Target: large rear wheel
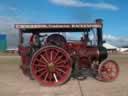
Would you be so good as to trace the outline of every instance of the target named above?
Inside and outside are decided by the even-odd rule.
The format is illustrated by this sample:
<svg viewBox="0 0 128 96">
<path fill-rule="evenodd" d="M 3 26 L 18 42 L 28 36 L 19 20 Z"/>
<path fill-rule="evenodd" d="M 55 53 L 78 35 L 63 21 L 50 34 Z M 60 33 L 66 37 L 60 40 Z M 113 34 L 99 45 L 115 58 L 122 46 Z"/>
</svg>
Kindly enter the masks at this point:
<svg viewBox="0 0 128 96">
<path fill-rule="evenodd" d="M 31 72 L 34 76 L 34 77 L 37 81 L 43 85 L 50 86 L 54 86 L 62 84 L 66 82 L 69 78 L 72 71 L 72 67 L 71 60 L 69 55 L 64 49 L 57 47 L 51 46 L 47 46 L 49 47 L 45 47 L 41 49 L 35 53 L 32 59 L 31 66 Z"/>
</svg>

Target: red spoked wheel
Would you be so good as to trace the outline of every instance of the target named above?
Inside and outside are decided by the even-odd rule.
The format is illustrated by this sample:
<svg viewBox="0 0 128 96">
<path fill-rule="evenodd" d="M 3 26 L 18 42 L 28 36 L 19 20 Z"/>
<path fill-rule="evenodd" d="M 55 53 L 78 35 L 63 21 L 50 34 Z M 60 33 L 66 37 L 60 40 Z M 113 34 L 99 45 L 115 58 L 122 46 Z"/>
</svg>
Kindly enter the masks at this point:
<svg viewBox="0 0 128 96">
<path fill-rule="evenodd" d="M 57 47 L 51 46 L 47 46 L 49 47 L 45 47 L 41 49 L 35 53 L 32 59 L 31 66 L 31 72 L 34 76 L 34 77 L 37 81 L 43 85 L 48 86 L 54 86 L 62 84 L 66 82 L 69 78 L 72 71 L 72 65 L 71 60 L 69 55 L 64 49 Z"/>
<path fill-rule="evenodd" d="M 106 60 L 102 62 L 99 66 L 98 71 L 98 75 L 95 77 L 99 80 L 109 82 L 109 81 L 113 81 L 117 78 L 119 73 L 119 69 L 118 65 L 115 61 L 111 60 Z"/>
</svg>

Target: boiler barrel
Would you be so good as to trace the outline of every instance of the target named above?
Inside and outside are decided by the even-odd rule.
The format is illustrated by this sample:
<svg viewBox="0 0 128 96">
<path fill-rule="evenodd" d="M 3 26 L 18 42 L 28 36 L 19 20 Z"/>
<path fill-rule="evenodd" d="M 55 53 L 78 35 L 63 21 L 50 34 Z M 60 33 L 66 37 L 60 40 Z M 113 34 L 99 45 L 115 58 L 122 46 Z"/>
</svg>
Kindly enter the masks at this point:
<svg viewBox="0 0 128 96">
<path fill-rule="evenodd" d="M 100 55 L 99 49 L 97 48 L 88 48 L 87 50 L 88 56 L 90 56 L 92 58 L 98 59 Z"/>
<path fill-rule="evenodd" d="M 108 56 L 107 49 L 103 47 L 99 47 L 101 48 L 89 48 L 87 49 L 88 55 L 88 56 L 92 56 L 90 57 L 97 59 L 101 61 L 107 58 Z"/>
</svg>

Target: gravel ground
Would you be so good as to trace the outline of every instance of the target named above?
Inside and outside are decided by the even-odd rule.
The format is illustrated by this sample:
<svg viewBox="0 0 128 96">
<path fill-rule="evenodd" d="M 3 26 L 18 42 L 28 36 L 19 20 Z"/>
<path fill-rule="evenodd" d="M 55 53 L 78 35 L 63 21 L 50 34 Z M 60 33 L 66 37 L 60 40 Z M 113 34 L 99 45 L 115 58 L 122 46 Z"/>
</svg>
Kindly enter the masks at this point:
<svg viewBox="0 0 128 96">
<path fill-rule="evenodd" d="M 35 81 L 34 80 L 30 80 L 25 76 L 22 73 L 19 69 L 19 64 L 0 64 L 0 96 L 128 96 L 128 64 L 126 63 L 122 63 L 124 64 L 120 64 L 120 73 L 118 79 L 113 82 L 111 82 L 107 83 L 98 81 L 93 78 L 89 77 L 85 80 L 81 81 L 76 80 L 71 78 L 66 84 L 60 86 L 52 87 L 45 87 L 39 84 Z"/>
</svg>

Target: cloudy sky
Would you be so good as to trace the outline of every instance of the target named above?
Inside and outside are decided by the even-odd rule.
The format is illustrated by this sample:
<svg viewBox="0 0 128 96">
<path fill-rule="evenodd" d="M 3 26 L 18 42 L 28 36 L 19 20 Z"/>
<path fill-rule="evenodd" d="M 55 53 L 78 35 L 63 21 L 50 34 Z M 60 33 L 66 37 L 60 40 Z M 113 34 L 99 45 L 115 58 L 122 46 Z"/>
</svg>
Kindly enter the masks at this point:
<svg viewBox="0 0 128 96">
<path fill-rule="evenodd" d="M 18 37 L 16 30 L 14 28 L 14 24 L 19 23 L 77 23 L 92 22 L 97 18 L 102 18 L 104 21 L 104 30 L 103 28 L 104 34 L 104 39 L 111 43 L 115 45 L 128 45 L 128 27 L 127 29 L 128 21 L 127 19 L 128 15 L 127 10 L 128 8 L 127 3 L 128 5 L 128 1 L 124 0 L 114 0 L 0 0 L 0 33 L 4 33 L 8 35 L 8 41 L 9 47 L 13 47 L 17 45 L 18 39 L 17 41 Z"/>
</svg>

